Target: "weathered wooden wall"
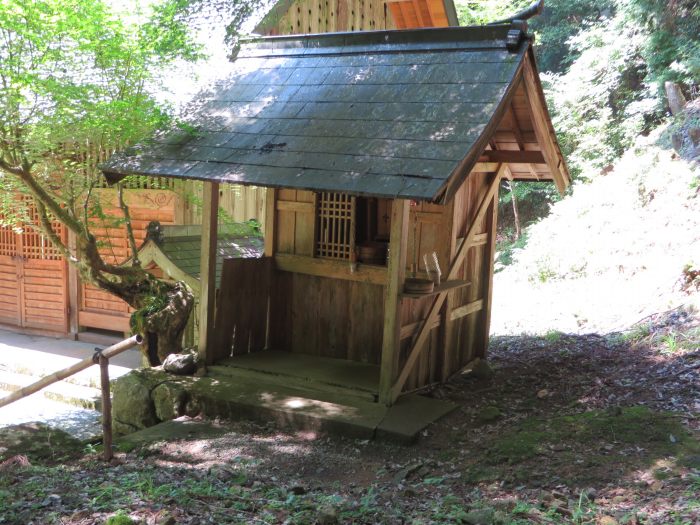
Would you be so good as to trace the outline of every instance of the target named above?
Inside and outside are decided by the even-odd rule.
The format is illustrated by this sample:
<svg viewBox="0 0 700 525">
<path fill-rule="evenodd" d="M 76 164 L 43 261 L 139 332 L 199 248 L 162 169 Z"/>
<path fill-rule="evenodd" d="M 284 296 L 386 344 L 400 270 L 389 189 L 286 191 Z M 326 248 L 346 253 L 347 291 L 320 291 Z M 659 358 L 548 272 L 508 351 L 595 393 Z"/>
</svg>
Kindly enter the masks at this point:
<svg viewBox="0 0 700 525">
<path fill-rule="evenodd" d="M 378 364 L 380 360 L 383 325 L 386 267 L 360 264 L 354 274 L 349 271 L 350 263 L 314 257 L 316 196 L 309 191 L 277 190 L 274 205 L 274 251 L 276 266 L 271 308 L 270 347 L 281 350 Z M 450 291 L 441 315 L 431 328 L 426 344 L 403 389 L 410 390 L 443 380 L 475 358 L 484 355 L 487 342 L 488 309 L 495 229 L 495 209 L 492 202 L 484 217 L 477 226 L 475 238 L 459 271 L 458 279 L 469 281 L 471 285 Z M 427 203 L 415 203 L 410 209 L 407 254 L 407 271 L 424 275 L 423 254 L 437 253 L 442 272 L 447 273 L 456 249 L 465 235 L 494 177 L 494 173 L 473 173 L 462 186 L 453 200 L 445 206 Z M 402 297 L 401 302 L 401 352 L 399 370 L 404 366 L 415 333 L 431 306 L 434 295 L 421 298 Z"/>
<path fill-rule="evenodd" d="M 386 0 L 298 0 L 290 5 L 289 9 L 280 16 L 273 12 L 261 28 L 264 34 L 271 35 L 306 34 L 334 32 L 392 29 L 395 28 Z"/>
</svg>

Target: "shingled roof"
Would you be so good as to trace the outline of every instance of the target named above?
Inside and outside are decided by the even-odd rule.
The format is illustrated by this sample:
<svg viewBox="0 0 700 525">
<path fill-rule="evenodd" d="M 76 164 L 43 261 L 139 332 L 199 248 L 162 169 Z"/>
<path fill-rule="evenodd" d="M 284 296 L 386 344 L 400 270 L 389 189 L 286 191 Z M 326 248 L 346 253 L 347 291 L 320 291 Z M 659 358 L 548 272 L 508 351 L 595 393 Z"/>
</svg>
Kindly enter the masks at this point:
<svg viewBox="0 0 700 525">
<path fill-rule="evenodd" d="M 510 25 L 494 26 L 349 33 L 259 38 L 246 41 L 226 77 L 198 98 L 187 129 L 158 135 L 148 142 L 115 155 L 101 168 L 111 182 L 131 173 L 244 184 L 436 201 L 444 198 L 448 182 L 466 177 L 480 157 L 509 103 L 531 41 Z"/>
</svg>

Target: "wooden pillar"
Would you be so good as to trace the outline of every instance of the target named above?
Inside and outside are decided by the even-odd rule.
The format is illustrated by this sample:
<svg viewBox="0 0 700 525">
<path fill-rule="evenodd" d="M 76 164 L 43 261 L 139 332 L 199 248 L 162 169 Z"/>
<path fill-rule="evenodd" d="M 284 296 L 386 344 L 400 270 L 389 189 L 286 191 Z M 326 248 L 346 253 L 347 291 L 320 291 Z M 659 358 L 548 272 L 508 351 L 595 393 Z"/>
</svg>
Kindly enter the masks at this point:
<svg viewBox="0 0 700 525">
<path fill-rule="evenodd" d="M 491 315 L 491 310 L 493 290 L 493 284 L 497 227 L 499 190 L 497 189 L 493 199 L 490 211 L 491 215 L 487 215 L 487 227 L 488 239 L 486 247 L 488 251 L 485 255 L 484 283 L 483 298 L 483 323 L 482 328 L 483 332 L 481 335 L 482 340 L 478 342 L 481 354 L 479 357 L 484 358 L 488 349 Z"/>
<path fill-rule="evenodd" d="M 73 264 L 66 262 L 68 266 L 68 277 L 67 281 L 68 293 L 68 304 L 69 332 L 76 340 L 79 332 L 79 286 L 80 286 L 78 270 Z M 71 231 L 68 232 L 68 246 L 70 251 L 75 254 L 76 248 L 76 235 Z"/>
<path fill-rule="evenodd" d="M 410 201 L 403 199 L 394 199 L 392 207 L 391 226 L 389 251 L 387 284 L 385 288 L 384 309 L 384 321 L 379 390 L 379 402 L 388 405 L 392 405 L 396 398 L 392 393 L 392 387 L 394 383 L 398 367 L 400 343 L 400 311 L 401 301 L 399 295 L 403 288 L 405 276 L 409 219 Z"/>
<path fill-rule="evenodd" d="M 275 220 L 276 198 L 276 189 L 272 188 L 266 189 L 264 228 L 264 255 L 268 257 L 274 256 L 275 248 Z"/>
<path fill-rule="evenodd" d="M 204 182 L 203 195 L 202 224 L 200 270 L 201 291 L 199 309 L 199 341 L 198 352 L 208 366 L 213 363 L 214 354 L 209 346 L 213 338 L 213 333 L 215 314 L 216 269 L 216 257 L 218 226 L 219 182 Z"/>
</svg>

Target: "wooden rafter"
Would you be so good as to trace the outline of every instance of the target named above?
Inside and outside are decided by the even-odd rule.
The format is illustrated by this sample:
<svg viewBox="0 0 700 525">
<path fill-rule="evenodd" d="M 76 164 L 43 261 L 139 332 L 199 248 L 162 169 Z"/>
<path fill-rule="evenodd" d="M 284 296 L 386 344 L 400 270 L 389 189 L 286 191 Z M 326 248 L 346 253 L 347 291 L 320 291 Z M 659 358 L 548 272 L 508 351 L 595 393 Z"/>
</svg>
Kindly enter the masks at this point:
<svg viewBox="0 0 700 525">
<path fill-rule="evenodd" d="M 510 118 L 511 122 L 511 128 L 519 150 L 521 151 L 525 151 L 525 146 L 522 133 L 512 103 L 511 103 L 508 114 Z M 533 165 L 531 163 L 527 165 L 531 175 L 537 180 L 541 179 L 540 178 Z M 545 158 L 542 155 L 543 163 Z"/>
<path fill-rule="evenodd" d="M 524 61 L 523 78 L 526 97 L 531 114 L 533 128 L 545 160 L 549 168 L 554 181 L 560 194 L 564 193 L 569 183 L 568 175 L 554 138 L 550 129 L 550 119 L 542 96 L 541 88 L 537 74 L 532 62 L 532 56 L 529 52 Z"/>
<path fill-rule="evenodd" d="M 493 150 L 485 150 L 482 156 L 486 158 L 488 162 L 495 163 L 522 164 L 544 164 L 545 162 L 543 155 L 540 151 L 528 151 L 520 150 L 516 151 L 512 150 L 499 150 L 497 144 L 492 143 Z"/>
<path fill-rule="evenodd" d="M 415 336 L 405 364 L 395 383 L 391 389 L 391 401 L 395 400 L 400 394 L 405 383 L 424 347 L 431 329 L 435 322 L 449 292 L 445 291 L 436 296 L 428 313 L 421 323 L 418 331 Z M 468 250 L 472 245 L 473 240 L 477 233 L 477 228 L 496 195 L 501 179 L 507 171 L 507 164 L 501 164 L 490 184 L 487 192 L 480 204 L 478 210 L 462 243 L 458 250 L 447 275 L 447 280 L 453 280 L 457 276 Z"/>
</svg>

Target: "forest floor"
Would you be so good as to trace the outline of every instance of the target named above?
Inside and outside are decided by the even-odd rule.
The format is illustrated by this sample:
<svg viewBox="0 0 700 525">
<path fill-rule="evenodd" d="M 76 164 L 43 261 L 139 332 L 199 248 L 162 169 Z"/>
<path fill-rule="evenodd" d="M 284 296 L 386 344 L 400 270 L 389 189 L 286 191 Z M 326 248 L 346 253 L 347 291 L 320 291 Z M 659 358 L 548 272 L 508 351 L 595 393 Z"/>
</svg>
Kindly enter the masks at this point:
<svg viewBox="0 0 700 525">
<path fill-rule="evenodd" d="M 489 367 L 481 367 L 427 394 L 455 402 L 459 408 L 427 429 L 414 447 L 351 439 L 246 422 L 203 421 L 191 435 L 120 450 L 111 465 L 101 462 L 98 445 L 86 445 L 40 425 L 0 431 L 0 524 L 202 524 L 206 523 L 389 524 L 661 524 L 694 525 L 700 523 L 700 187 L 697 163 L 688 163 L 650 137 L 642 139 L 609 174 L 576 189 L 573 196 L 554 206 L 551 215 L 530 229 L 527 248 L 514 257 L 515 263 L 496 275 Z"/>
<path fill-rule="evenodd" d="M 553 331 L 543 336 L 503 336 L 492 339 L 491 368 L 465 375 L 429 394 L 456 402 L 460 407 L 424 432 L 416 446 L 402 446 L 294 431 L 246 422 L 208 422 L 204 432 L 118 452 L 111 465 L 101 462 L 98 447 L 82 444 L 58 433 L 30 427 L 13 433 L 15 445 L 0 433 L 0 457 L 10 458 L 0 463 L 0 524 L 55 524 L 142 523 L 152 524 L 247 523 L 367 523 L 406 524 L 451 523 L 484 524 L 500 523 L 697 524 L 700 516 L 700 315 L 682 308 L 648 318 L 623 333 L 571 335 Z M 30 442 L 20 443 L 23 434 Z"/>
</svg>

